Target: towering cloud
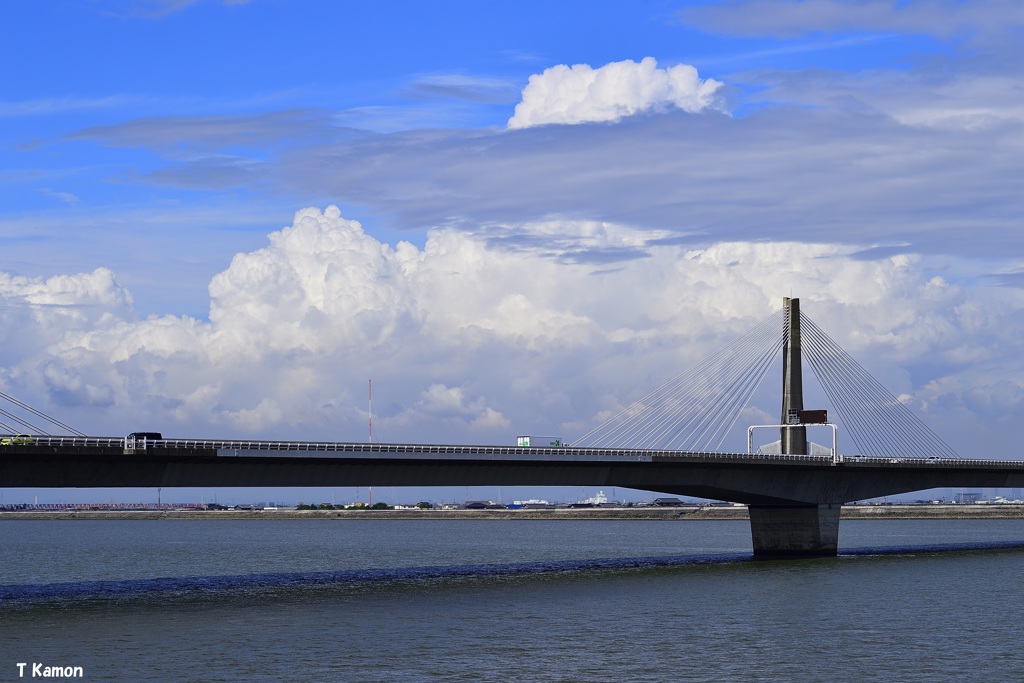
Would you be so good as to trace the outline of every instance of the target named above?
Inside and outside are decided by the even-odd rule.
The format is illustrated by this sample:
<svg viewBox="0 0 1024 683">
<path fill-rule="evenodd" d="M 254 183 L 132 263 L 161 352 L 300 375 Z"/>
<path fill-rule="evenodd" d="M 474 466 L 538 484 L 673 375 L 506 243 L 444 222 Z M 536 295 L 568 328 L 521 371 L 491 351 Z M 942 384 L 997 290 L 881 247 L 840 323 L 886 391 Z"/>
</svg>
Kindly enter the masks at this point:
<svg viewBox="0 0 1024 683">
<path fill-rule="evenodd" d="M 804 310 L 896 393 L 946 426 L 1015 419 L 1024 412 L 1020 359 L 1006 352 L 1024 332 L 1015 316 L 1017 291 L 999 287 L 974 293 L 955 284 L 961 264 L 902 254 L 866 259 L 849 246 L 730 242 L 694 250 L 624 226 L 581 221 L 557 221 L 492 228 L 477 236 L 453 230 L 433 230 L 422 249 L 407 243 L 385 245 L 330 207 L 298 211 L 293 224 L 269 235 L 266 247 L 237 256 L 211 283 L 210 321 L 171 316 L 134 319 L 129 296 L 108 271 L 38 280 L 0 276 L 4 344 L 0 352 L 0 389 L 51 412 L 86 432 L 115 434 L 145 428 L 179 435 L 356 440 L 364 438 L 368 421 L 366 383 L 374 379 L 374 433 L 377 440 L 510 443 L 517 432 L 553 433 L 570 439 L 585 432 L 600 416 L 615 411 L 740 334 L 778 308 L 784 295 L 801 296 Z M 570 260 L 549 249 L 552 234 L 594 254 L 627 246 L 646 256 L 599 266 L 600 259 Z M 761 409 L 765 418 L 778 410 L 774 387 Z M 516 238 L 517 250 L 499 247 L 501 230 Z M 949 278 L 933 274 L 940 265 Z"/>
<path fill-rule="evenodd" d="M 646 56 L 640 63 L 629 60 L 611 63 L 596 69 L 582 63 L 572 66 L 560 65 L 546 69 L 543 73 L 531 76 L 513 116 L 507 124 L 510 129 L 549 124 L 573 124 L 586 122 L 615 121 L 641 112 L 674 108 L 689 112 L 697 112 L 710 108 L 718 108 L 722 106 L 716 95 L 723 83 L 711 79 L 701 80 L 695 68 L 688 65 L 678 65 L 664 69 L 658 68 L 655 59 Z"/>
</svg>

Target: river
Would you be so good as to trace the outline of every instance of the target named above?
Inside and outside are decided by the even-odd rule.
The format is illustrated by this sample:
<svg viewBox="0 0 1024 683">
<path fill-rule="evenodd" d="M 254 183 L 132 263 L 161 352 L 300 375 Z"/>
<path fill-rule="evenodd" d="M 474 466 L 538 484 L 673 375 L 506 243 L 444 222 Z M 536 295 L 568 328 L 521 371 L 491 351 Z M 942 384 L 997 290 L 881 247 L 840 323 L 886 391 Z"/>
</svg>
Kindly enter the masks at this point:
<svg viewBox="0 0 1024 683">
<path fill-rule="evenodd" d="M 842 522 L 840 557 L 813 560 L 752 562 L 749 525 L 741 521 L 555 520 L 77 520 L 0 522 L 0 681 L 30 679 L 33 663 L 98 681 L 929 681 L 942 678 L 1024 680 L 1017 621 L 1024 610 L 1024 596 L 1016 581 L 1024 569 L 1024 520 L 891 520 Z"/>
</svg>

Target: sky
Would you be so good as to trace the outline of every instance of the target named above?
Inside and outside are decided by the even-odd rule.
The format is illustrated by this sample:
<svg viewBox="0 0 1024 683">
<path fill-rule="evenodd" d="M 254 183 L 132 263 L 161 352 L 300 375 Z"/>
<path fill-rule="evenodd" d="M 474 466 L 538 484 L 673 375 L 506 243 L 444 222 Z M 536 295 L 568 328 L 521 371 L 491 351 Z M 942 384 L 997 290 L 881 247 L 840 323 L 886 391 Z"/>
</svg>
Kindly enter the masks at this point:
<svg viewBox="0 0 1024 683">
<path fill-rule="evenodd" d="M 93 436 L 157 430 L 169 437 L 361 441 L 378 441 L 512 445 L 520 434 L 558 435 L 569 442 L 779 310 L 784 296 L 799 297 L 803 311 L 964 457 L 1016 458 L 1024 407 L 1024 268 L 1023 5 L 1009 0 L 802 0 L 539 2 L 344 3 L 315 0 L 44 0 L 5 6 L 0 74 L 0 390 Z M 777 418 L 775 389 L 742 417 L 752 424 Z M 744 426 L 722 448 L 744 450 Z"/>
</svg>

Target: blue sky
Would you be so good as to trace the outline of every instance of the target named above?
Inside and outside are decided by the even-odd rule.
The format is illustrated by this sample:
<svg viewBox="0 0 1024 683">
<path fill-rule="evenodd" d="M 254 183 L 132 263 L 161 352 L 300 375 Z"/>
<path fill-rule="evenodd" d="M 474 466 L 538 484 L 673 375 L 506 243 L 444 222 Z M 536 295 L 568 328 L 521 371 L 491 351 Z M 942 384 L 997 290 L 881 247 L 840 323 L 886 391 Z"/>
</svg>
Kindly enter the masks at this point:
<svg viewBox="0 0 1024 683">
<path fill-rule="evenodd" d="M 138 428 L 185 436 L 359 440 L 366 433 L 366 380 L 377 386 L 375 423 L 384 440 L 510 443 L 519 432 L 576 436 L 772 313 L 786 296 L 799 296 L 804 310 L 964 455 L 1016 456 L 1015 426 L 1024 415 L 1022 256 L 1024 90 L 1019 66 L 1024 8 L 1006 0 L 968 2 L 739 0 L 732 2 L 389 3 L 53 0 L 6 7 L 0 91 L 0 389 L 93 434 L 121 434 Z M 751 423 L 778 410 L 767 403 L 750 408 Z"/>
</svg>

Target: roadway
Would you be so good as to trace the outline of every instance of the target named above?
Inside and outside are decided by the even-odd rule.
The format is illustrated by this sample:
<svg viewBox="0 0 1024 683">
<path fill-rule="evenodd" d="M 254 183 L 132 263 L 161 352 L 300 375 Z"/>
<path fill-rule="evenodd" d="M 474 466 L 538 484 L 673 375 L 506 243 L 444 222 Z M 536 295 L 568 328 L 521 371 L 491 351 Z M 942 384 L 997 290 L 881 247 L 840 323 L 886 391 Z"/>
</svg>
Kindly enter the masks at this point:
<svg viewBox="0 0 1024 683">
<path fill-rule="evenodd" d="M 467 445 L 183 439 L 165 439 L 131 443 L 120 437 L 32 437 L 32 442 L 0 446 L 0 487 L 12 488 L 420 486 L 562 486 L 619 487 L 758 505 L 836 504 L 933 488 L 958 487 L 1024 488 L 1024 461 L 846 456 L 814 456 L 592 448 Z"/>
</svg>

